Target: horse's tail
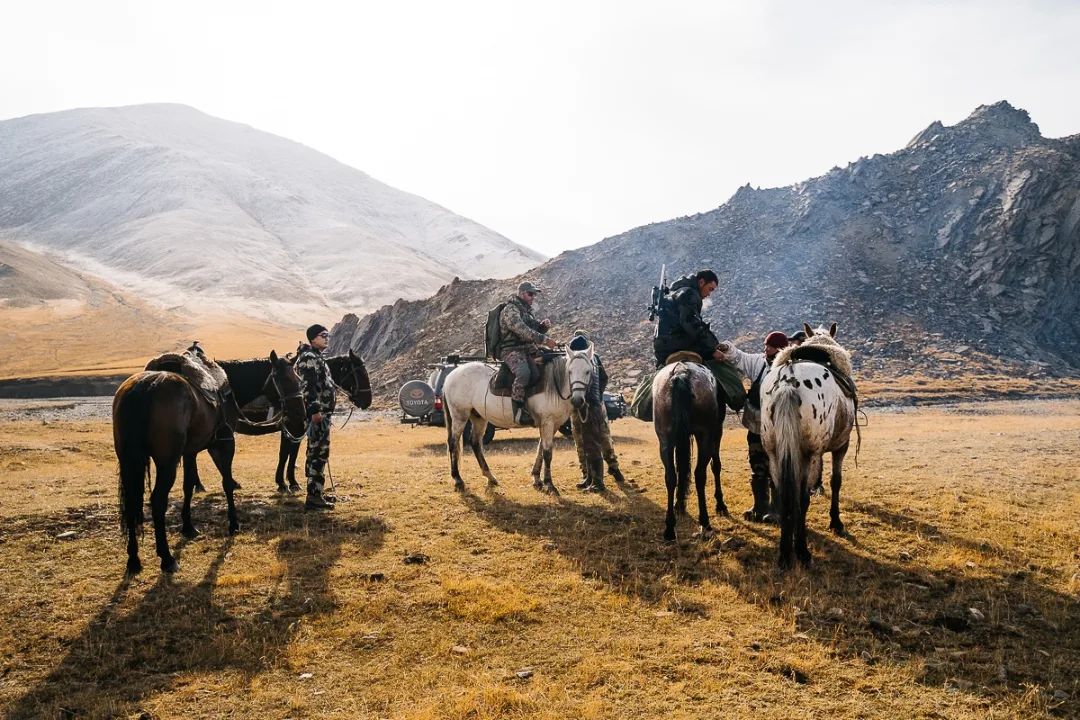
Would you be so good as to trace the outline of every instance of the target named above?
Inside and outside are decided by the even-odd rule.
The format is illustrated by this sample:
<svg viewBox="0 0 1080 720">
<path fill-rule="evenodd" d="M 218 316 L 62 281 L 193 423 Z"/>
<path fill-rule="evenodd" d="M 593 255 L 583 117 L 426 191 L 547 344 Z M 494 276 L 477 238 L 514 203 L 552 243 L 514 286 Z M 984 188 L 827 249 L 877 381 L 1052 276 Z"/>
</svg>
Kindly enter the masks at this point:
<svg viewBox="0 0 1080 720">
<path fill-rule="evenodd" d="M 128 386 L 116 405 L 113 420 L 117 442 L 116 450 L 119 462 L 119 481 L 118 492 L 121 532 L 137 527 L 143 524 L 144 489 L 149 475 L 149 429 L 152 400 L 152 383 L 144 382 Z"/>
<path fill-rule="evenodd" d="M 691 451 L 692 415 L 694 401 L 689 368 L 684 367 L 672 373 L 671 390 L 671 410 L 672 414 L 671 439 L 675 449 L 675 464 L 679 487 L 680 497 L 686 497 L 691 469 L 690 460 Z"/>
<path fill-rule="evenodd" d="M 786 383 L 778 383 L 775 387 L 769 412 L 772 420 L 775 452 L 779 469 L 778 487 L 781 504 L 781 517 L 785 518 L 794 513 L 805 476 L 807 463 L 802 447 L 801 406 L 798 388 Z"/>
</svg>

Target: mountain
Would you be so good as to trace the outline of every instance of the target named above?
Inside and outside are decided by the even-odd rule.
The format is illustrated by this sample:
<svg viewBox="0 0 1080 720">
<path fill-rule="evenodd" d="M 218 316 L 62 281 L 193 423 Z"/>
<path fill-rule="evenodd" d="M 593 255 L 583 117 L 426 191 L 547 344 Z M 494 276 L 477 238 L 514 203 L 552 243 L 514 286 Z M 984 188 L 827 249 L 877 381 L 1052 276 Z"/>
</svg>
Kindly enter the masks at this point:
<svg viewBox="0 0 1080 720">
<path fill-rule="evenodd" d="M 300 144 L 179 105 L 158 105 L 83 109 L 0 121 L 0 239 L 41 254 L 71 271 L 90 274 L 156 306 L 214 318 L 230 312 L 289 325 L 303 325 L 312 314 L 372 309 L 395 298 L 422 298 L 453 277 L 506 277 L 543 261 L 541 255 L 429 201 L 391 187 Z"/>
<path fill-rule="evenodd" d="M 651 364 L 651 328 L 644 308 L 663 263 L 671 276 L 712 266 L 722 279 L 704 314 L 718 334 L 755 350 L 769 330 L 794 331 L 804 322 L 838 321 L 841 341 L 853 351 L 857 374 L 884 392 L 891 383 L 972 388 L 1007 387 L 1009 378 L 1037 378 L 1080 375 L 1080 136 L 1045 139 L 1026 112 L 1001 102 L 979 108 L 955 127 L 933 122 L 900 151 L 861 159 L 794 186 L 761 190 L 743 186 L 728 202 L 708 212 L 636 228 L 583 249 L 566 252 L 518 278 L 481 281 L 454 280 L 427 300 L 397 302 L 366 316 L 346 315 L 334 330 L 332 350 L 351 347 L 367 357 L 386 392 L 419 373 L 423 364 L 451 351 L 482 352 L 484 313 L 526 276 L 546 288 L 539 314 L 556 321 L 555 336 L 566 339 L 576 326 L 591 331 L 617 383 L 626 388 Z"/>
</svg>

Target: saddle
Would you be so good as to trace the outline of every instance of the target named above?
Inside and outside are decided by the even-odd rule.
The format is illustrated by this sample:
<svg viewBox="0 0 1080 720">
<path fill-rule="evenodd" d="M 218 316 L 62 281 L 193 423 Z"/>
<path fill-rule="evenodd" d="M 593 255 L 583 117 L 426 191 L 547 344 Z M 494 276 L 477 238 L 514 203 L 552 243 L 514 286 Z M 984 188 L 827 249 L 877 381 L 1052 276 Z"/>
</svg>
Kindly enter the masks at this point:
<svg viewBox="0 0 1080 720">
<path fill-rule="evenodd" d="M 857 409 L 857 389 L 854 380 L 847 374 L 837 367 L 830 352 L 822 347 L 811 345 L 803 345 L 792 348 L 785 359 L 784 364 L 796 364 L 802 362 L 810 362 L 821 365 L 830 369 L 837 384 L 845 395 L 854 402 Z"/>
<path fill-rule="evenodd" d="M 489 384 L 489 389 L 492 395 L 503 397 L 511 397 L 514 376 L 508 365 L 503 361 L 497 371 L 493 371 Z M 530 376 L 526 386 L 526 397 L 530 397 L 542 391 L 544 386 L 539 382 L 542 376 L 542 367 L 534 362 L 529 362 Z"/>
<path fill-rule="evenodd" d="M 703 359 L 701 355 L 692 351 L 677 351 L 667 356 L 664 364 L 667 365 L 673 364 L 679 362 L 691 362 L 699 364 L 703 364 Z"/>
<path fill-rule="evenodd" d="M 231 391 L 224 370 L 201 352 L 201 347 L 197 351 L 190 349 L 182 353 L 166 353 L 150 360 L 143 369 L 150 371 L 165 371 L 180 375 L 210 403 L 215 410 L 221 408 Z"/>
</svg>

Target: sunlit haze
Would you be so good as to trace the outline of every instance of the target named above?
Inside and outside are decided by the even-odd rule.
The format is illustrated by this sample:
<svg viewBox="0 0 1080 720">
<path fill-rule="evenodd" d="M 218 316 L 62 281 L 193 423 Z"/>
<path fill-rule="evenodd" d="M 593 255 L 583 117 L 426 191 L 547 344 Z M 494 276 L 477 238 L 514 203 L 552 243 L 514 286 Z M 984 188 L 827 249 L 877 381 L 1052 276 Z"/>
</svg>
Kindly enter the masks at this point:
<svg viewBox="0 0 1080 720">
<path fill-rule="evenodd" d="M 1080 133 L 1080 4 L 1065 2 L 866 3 L 444 2 L 351 3 L 289 2 L 44 2 L 9 4 L 0 33 L 0 63 L 5 68 L 0 119 L 80 107 L 175 102 L 299 141 L 401 189 L 423 196 L 548 255 L 592 243 L 635 226 L 715 208 L 745 183 L 763 187 L 790 184 L 872 153 L 895 151 L 934 119 L 953 125 L 980 105 L 1004 99 L 1029 111 L 1047 137 Z"/>
</svg>

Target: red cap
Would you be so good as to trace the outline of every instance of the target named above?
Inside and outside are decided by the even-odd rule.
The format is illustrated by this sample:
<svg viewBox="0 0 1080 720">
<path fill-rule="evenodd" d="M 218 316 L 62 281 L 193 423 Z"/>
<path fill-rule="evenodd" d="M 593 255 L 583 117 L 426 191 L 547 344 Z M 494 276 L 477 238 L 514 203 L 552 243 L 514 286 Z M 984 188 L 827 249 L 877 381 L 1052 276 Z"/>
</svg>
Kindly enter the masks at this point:
<svg viewBox="0 0 1080 720">
<path fill-rule="evenodd" d="M 788 338 L 783 332 L 773 331 L 768 334 L 765 340 L 765 345 L 779 349 L 787 348 L 788 342 Z"/>
</svg>

